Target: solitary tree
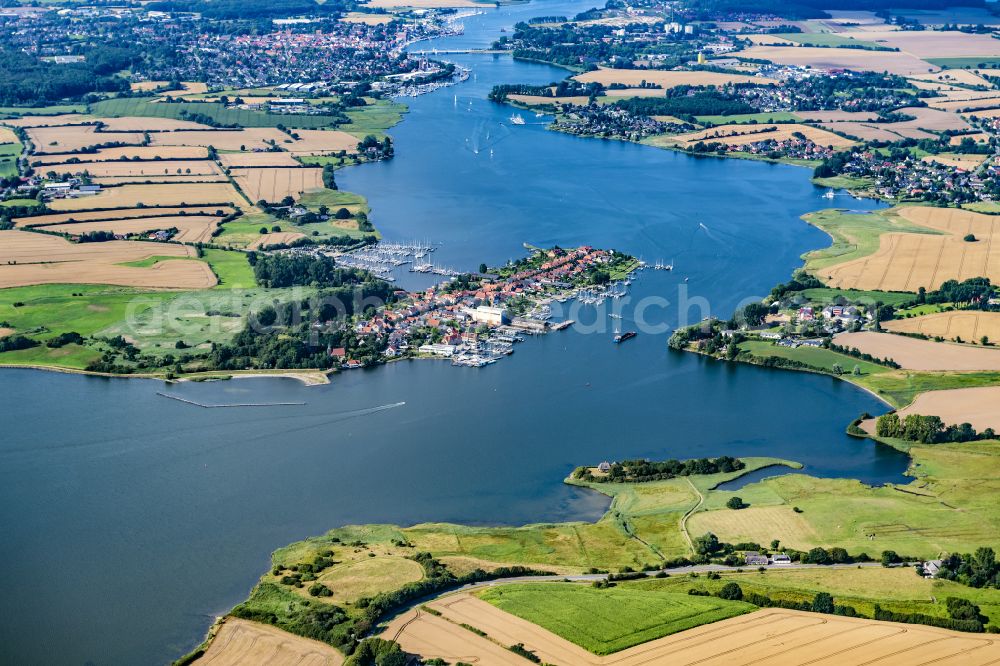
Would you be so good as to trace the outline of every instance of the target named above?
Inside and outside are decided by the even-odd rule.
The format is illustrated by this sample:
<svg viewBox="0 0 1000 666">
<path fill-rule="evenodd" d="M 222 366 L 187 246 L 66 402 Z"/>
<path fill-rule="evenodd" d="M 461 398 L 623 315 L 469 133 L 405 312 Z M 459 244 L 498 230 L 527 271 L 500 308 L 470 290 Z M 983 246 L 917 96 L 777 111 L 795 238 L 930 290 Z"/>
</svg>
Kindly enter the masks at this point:
<svg viewBox="0 0 1000 666">
<path fill-rule="evenodd" d="M 732 582 L 727 582 L 720 590 L 718 593 L 718 598 L 737 601 L 743 599 L 743 592 L 739 584 Z"/>
<path fill-rule="evenodd" d="M 829 593 L 825 592 L 819 592 L 814 598 L 812 605 L 813 612 L 832 614 L 835 610 L 833 597 Z"/>
</svg>

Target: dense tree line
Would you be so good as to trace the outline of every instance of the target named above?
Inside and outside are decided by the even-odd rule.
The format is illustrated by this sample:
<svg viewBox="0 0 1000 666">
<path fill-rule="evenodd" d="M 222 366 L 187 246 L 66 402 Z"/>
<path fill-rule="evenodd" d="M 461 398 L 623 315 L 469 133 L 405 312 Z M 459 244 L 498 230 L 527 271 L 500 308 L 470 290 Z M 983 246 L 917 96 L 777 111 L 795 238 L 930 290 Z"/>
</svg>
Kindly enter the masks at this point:
<svg viewBox="0 0 1000 666">
<path fill-rule="evenodd" d="M 722 116 L 751 113 L 755 111 L 750 105 L 730 94 L 712 90 L 689 93 L 685 85 L 669 90 L 666 97 L 639 97 L 620 100 L 614 105 L 635 114 L 648 116 L 659 115 L 672 115 L 687 120 L 694 116 L 709 115 L 718 115 Z"/>
<path fill-rule="evenodd" d="M 992 428 L 988 428 L 980 433 L 969 423 L 945 426 L 940 417 L 915 414 L 909 414 L 902 420 L 895 411 L 879 417 L 876 422 L 876 436 L 896 438 L 927 444 L 971 441 L 980 440 L 991 440 L 996 438 L 996 434 Z"/>
<path fill-rule="evenodd" d="M 249 255 L 258 284 L 266 288 L 281 288 L 295 286 L 339 287 L 345 285 L 355 285 L 374 280 L 370 273 L 356 269 L 339 267 L 332 258 L 323 256 L 291 255 L 282 254 L 260 255 Z"/>
<path fill-rule="evenodd" d="M 556 97 L 579 96 L 594 97 L 602 92 L 603 86 L 597 82 L 584 83 L 571 79 L 565 79 L 556 83 L 545 85 L 521 84 L 500 84 L 494 86 L 488 96 L 490 100 L 498 102 L 505 102 L 509 95 L 515 94 L 548 97 Z"/>
<path fill-rule="evenodd" d="M 700 475 L 733 472 L 746 468 L 742 460 L 728 456 L 722 456 L 714 459 L 705 458 L 686 460 L 673 459 L 655 462 L 647 460 L 627 460 L 612 464 L 606 475 L 594 476 L 588 468 L 579 468 L 574 475 L 578 479 L 595 482 L 628 482 L 633 483 L 671 479 L 680 476 Z"/>
<path fill-rule="evenodd" d="M 947 303 L 966 304 L 975 307 L 981 307 L 987 304 L 989 299 L 993 295 L 994 289 L 989 278 L 983 277 L 976 277 L 960 282 L 954 279 L 944 282 L 939 289 L 927 292 L 922 289 L 918 292 L 917 303 Z"/>
<path fill-rule="evenodd" d="M 887 610 L 878 605 L 875 606 L 873 617 L 876 620 L 932 626 L 967 632 L 984 632 L 984 618 L 979 611 L 979 607 L 964 599 L 949 598 L 947 602 L 949 611 L 953 616 L 946 618 L 917 613 L 906 613 Z M 969 614 L 977 616 L 973 619 L 968 618 Z"/>
<path fill-rule="evenodd" d="M 0 353 L 32 348 L 38 346 L 39 342 L 30 338 L 20 335 L 12 335 L 0 338 Z"/>
</svg>

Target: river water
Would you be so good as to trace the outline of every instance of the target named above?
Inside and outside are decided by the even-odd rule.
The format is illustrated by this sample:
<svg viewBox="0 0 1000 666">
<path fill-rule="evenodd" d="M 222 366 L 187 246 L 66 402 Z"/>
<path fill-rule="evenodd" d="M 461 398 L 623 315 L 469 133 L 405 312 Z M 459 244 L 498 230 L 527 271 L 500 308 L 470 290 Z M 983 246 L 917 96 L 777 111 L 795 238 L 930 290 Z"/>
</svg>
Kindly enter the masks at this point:
<svg viewBox="0 0 1000 666">
<path fill-rule="evenodd" d="M 344 523 L 444 521 L 501 524 L 599 518 L 606 500 L 558 483 L 577 464 L 634 456 L 774 455 L 801 461 L 809 474 L 855 477 L 871 483 L 899 480 L 907 460 L 897 452 L 844 436 L 845 423 L 863 411 L 885 411 L 870 395 L 828 377 L 724 364 L 668 350 L 666 329 L 709 313 L 727 317 L 745 297 L 760 297 L 800 264 L 800 254 L 829 240 L 797 218 L 805 212 L 829 206 L 803 169 L 734 160 L 700 159 L 626 143 L 576 138 L 544 130 L 542 117 L 511 127 L 509 110 L 484 99 L 494 82 L 556 82 L 565 71 L 488 55 L 448 55 L 474 71 L 469 81 L 410 101 L 408 117 L 394 131 L 396 159 L 339 172 L 340 187 L 369 196 L 373 219 L 389 240 L 428 239 L 442 243 L 433 260 L 465 270 L 523 255 L 522 243 L 605 246 L 677 263 L 675 272 L 645 271 L 632 287 L 632 303 L 653 301 L 640 336 L 620 346 L 610 344 L 614 320 L 589 310 L 571 313 L 590 326 L 526 341 L 511 358 L 484 369 L 453 368 L 442 362 L 404 362 L 335 377 L 329 386 L 305 387 L 291 379 L 260 379 L 166 387 L 159 381 L 105 379 L 12 369 L 0 374 L 0 562 L 0 662 L 15 664 L 138 664 L 167 662 L 197 645 L 212 619 L 244 598 L 276 547 Z M 503 27 L 533 15 L 569 15 L 588 8 L 589 2 L 546 1 L 487 11 L 465 21 L 467 34 L 431 43 L 430 49 L 487 46 Z M 305 402 L 302 406 L 206 410 L 156 395 L 159 390 L 206 403 Z M 874 203 L 840 200 L 856 209 L 872 208 Z"/>
</svg>

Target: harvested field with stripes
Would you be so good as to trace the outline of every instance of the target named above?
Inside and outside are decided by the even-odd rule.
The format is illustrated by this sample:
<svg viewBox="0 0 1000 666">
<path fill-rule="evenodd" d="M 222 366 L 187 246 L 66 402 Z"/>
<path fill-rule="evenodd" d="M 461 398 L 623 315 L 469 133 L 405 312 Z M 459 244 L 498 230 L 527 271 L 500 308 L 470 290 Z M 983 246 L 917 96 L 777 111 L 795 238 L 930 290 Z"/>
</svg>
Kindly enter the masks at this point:
<svg viewBox="0 0 1000 666">
<path fill-rule="evenodd" d="M 990 82 L 972 71 L 961 69 L 944 69 L 937 72 L 931 73 L 924 72 L 919 74 L 911 75 L 910 79 L 949 84 L 958 84 L 972 86 L 983 86 L 990 87 Z"/>
<path fill-rule="evenodd" d="M 71 222 L 117 220 L 150 217 L 170 216 L 183 214 L 192 215 L 209 215 L 222 216 L 231 214 L 236 211 L 232 207 L 224 206 L 208 206 L 206 207 L 197 207 L 127 208 L 111 210 L 82 211 L 78 212 L 49 214 L 29 217 L 15 218 L 15 226 L 20 228 Z"/>
<path fill-rule="evenodd" d="M 878 358 L 891 358 L 905 370 L 930 371 L 1000 371 L 1000 349 L 967 346 L 945 342 L 936 342 L 887 333 L 864 331 L 838 334 L 835 338 L 836 343 L 843 346 L 855 348 Z M 1000 411 L 1000 401 L 996 410 Z"/>
<path fill-rule="evenodd" d="M 222 165 L 227 168 L 254 167 L 300 167 L 300 163 L 288 152 L 275 152 L 255 152 L 225 153 L 219 154 L 219 159 Z"/>
<path fill-rule="evenodd" d="M 133 208 L 141 204 L 148 206 L 179 206 L 216 204 L 220 205 L 229 204 L 242 208 L 247 206 L 245 199 L 236 191 L 230 183 L 186 184 L 182 187 L 171 185 L 125 185 L 105 189 L 96 195 L 77 198 L 53 200 L 49 205 L 50 209 L 57 211 L 77 211 L 104 208 Z"/>
<path fill-rule="evenodd" d="M 1000 641 L 988 635 L 968 634 L 929 627 L 800 612 L 781 609 L 768 609 L 706 625 L 647 643 L 601 658 L 550 632 L 466 594 L 456 594 L 427 604 L 442 615 L 437 616 L 418 610 L 407 612 L 391 622 L 383 637 L 396 639 L 405 650 L 429 658 L 441 658 L 450 663 L 462 662 L 509 666 L 522 666 L 526 661 L 505 648 L 520 643 L 544 662 L 561 666 L 638 666 L 644 664 L 721 666 L 725 665 L 788 666 L 810 663 L 819 666 L 914 666 L 931 662 L 945 666 L 983 666 L 1000 660 Z M 462 622 L 487 634 L 485 638 L 461 626 Z"/>
<path fill-rule="evenodd" d="M 74 152 L 93 146 L 109 143 L 116 143 L 138 145 L 143 142 L 143 134 L 139 133 L 109 132 L 97 132 L 95 125 L 64 125 L 60 126 L 40 127 L 29 128 L 25 130 L 34 145 L 33 151 L 40 154 Z"/>
<path fill-rule="evenodd" d="M 898 208 L 898 214 L 909 222 L 945 233 L 938 235 L 903 233 L 887 233 L 880 237 L 878 250 L 872 255 L 816 270 L 815 274 L 829 286 L 845 289 L 855 289 L 916 292 L 921 286 L 929 290 L 940 288 L 942 283 L 950 279 L 962 280 L 983 276 L 995 281 L 1000 280 L 1000 237 L 994 245 L 994 236 L 997 232 L 996 217 L 965 210 L 917 206 Z M 962 239 L 971 232 L 976 239 L 974 243 Z"/>
<path fill-rule="evenodd" d="M 1000 312 L 988 312 L 973 310 L 934 313 L 912 318 L 890 320 L 881 324 L 884 329 L 897 332 L 918 333 L 933 337 L 939 336 L 949 340 L 960 339 L 967 342 L 980 341 L 984 335 L 992 341 L 1000 342 Z"/>
<path fill-rule="evenodd" d="M 249 151 L 256 149 L 265 150 L 273 144 L 282 145 L 287 141 L 293 141 L 288 135 L 275 128 L 263 127 L 228 130 L 196 131 L 181 131 L 160 133 L 151 135 L 150 140 L 150 146 L 200 146 L 204 147 L 213 146 L 218 150 Z"/>
<path fill-rule="evenodd" d="M 32 164 L 48 165 L 65 163 L 74 159 L 85 160 L 89 162 L 129 160 L 162 161 L 175 160 L 204 159 L 208 156 L 207 147 L 195 146 L 137 146 L 133 147 L 120 147 L 100 149 L 94 152 L 83 155 L 70 153 L 45 155 L 32 155 L 31 160 Z"/>
<path fill-rule="evenodd" d="M 276 203 L 288 196 L 298 199 L 304 192 L 323 188 L 322 168 L 249 168 L 234 170 L 233 177 L 239 186 L 252 202 L 263 200 L 270 203 Z"/>
<path fill-rule="evenodd" d="M 881 46 L 899 49 L 901 52 L 920 58 L 978 57 L 986 58 L 1000 56 L 1000 42 L 988 34 L 971 34 L 958 31 L 925 31 L 885 30 L 883 31 L 864 31 L 841 33 L 846 36 L 876 43 Z"/>
<path fill-rule="evenodd" d="M 949 98 L 938 101 L 934 100 L 927 100 L 930 107 L 937 109 L 972 114 L 984 109 L 994 109 L 1000 106 L 1000 96 L 994 95 L 995 96 L 981 97 L 970 99 L 957 99 Z"/>
<path fill-rule="evenodd" d="M 742 145 L 769 140 L 781 141 L 791 138 L 794 133 L 800 133 L 819 145 L 840 148 L 853 146 L 854 142 L 828 131 L 807 125 L 792 124 L 724 125 L 691 133 L 661 138 L 664 143 L 676 143 L 684 147 L 689 147 L 699 142 L 711 143 L 716 142 L 732 145 Z"/>
<path fill-rule="evenodd" d="M 822 127 L 834 132 L 838 132 L 862 141 L 876 141 L 897 142 L 907 138 L 920 139 L 935 139 L 934 134 L 918 129 L 905 127 L 900 123 L 869 123 L 847 122 L 831 122 L 829 123 L 822 123 Z"/>
<path fill-rule="evenodd" d="M 769 46 L 755 46 L 733 53 L 734 56 L 767 60 L 779 64 L 812 67 L 826 69 L 848 69 L 858 71 L 883 71 L 904 76 L 925 73 L 935 68 L 917 57 L 904 52 L 880 51 L 840 48 Z"/>
<path fill-rule="evenodd" d="M 95 123 L 98 119 L 92 116 L 80 114 L 71 114 L 73 113 L 47 116 L 35 116 L 31 115 L 22 117 L 2 120 L 2 124 L 14 127 L 28 128 L 31 127 L 41 127 L 90 123 Z"/>
<path fill-rule="evenodd" d="M 652 84 L 658 84 L 664 89 L 685 85 L 696 86 L 706 86 L 711 85 L 720 86 L 731 83 L 751 83 L 762 84 L 777 83 L 774 79 L 763 77 L 704 71 L 677 71 L 620 69 L 601 68 L 578 75 L 572 78 L 585 83 L 598 82 L 606 86 L 615 83 L 619 83 L 636 88 L 643 81 Z"/>
<path fill-rule="evenodd" d="M 816 122 L 852 122 L 873 121 L 878 118 L 878 114 L 873 112 L 858 112 L 838 110 L 820 110 L 816 111 L 796 111 L 795 115 L 805 120 Z"/>
<path fill-rule="evenodd" d="M 95 177 L 148 176 L 181 175 L 223 175 L 216 163 L 207 160 L 136 161 L 101 161 L 95 162 L 85 161 L 48 166 L 45 170 L 47 174 L 50 170 L 58 175 L 69 174 L 81 174 L 86 172 Z"/>
<path fill-rule="evenodd" d="M 134 132 L 159 132 L 181 130 L 214 130 L 211 126 L 191 121 L 169 118 L 147 117 L 101 117 L 101 121 L 105 126 L 105 131 Z"/>
<path fill-rule="evenodd" d="M 164 132 L 151 134 L 151 146 L 212 146 L 221 151 L 241 151 L 266 150 L 276 145 L 283 149 L 295 154 L 313 154 L 341 151 L 356 152 L 359 139 L 345 132 L 333 130 L 316 130 L 300 129 L 295 131 L 299 138 L 295 139 L 276 128 L 265 127 L 237 129 L 235 130 L 187 131 Z"/>
<path fill-rule="evenodd" d="M 973 170 L 985 161 L 987 155 L 967 154 L 939 154 L 924 156 L 921 161 L 928 163 L 936 162 L 943 165 L 966 171 Z"/>
<path fill-rule="evenodd" d="M 262 234 L 255 240 L 246 247 L 250 250 L 261 249 L 271 245 L 284 244 L 289 243 L 307 236 L 299 232 L 271 232 L 266 234 Z"/>
<path fill-rule="evenodd" d="M 297 129 L 294 133 L 300 138 L 282 146 L 287 150 L 296 154 L 317 154 L 330 152 L 345 151 L 349 153 L 356 153 L 359 139 L 349 133 L 337 130 Z"/>
<path fill-rule="evenodd" d="M 211 175 L 160 174 L 160 175 L 97 177 L 92 179 L 93 184 L 110 186 L 134 184 L 170 184 L 193 183 L 229 183 L 228 178 L 223 174 Z"/>
<path fill-rule="evenodd" d="M 67 223 L 37 227 L 42 230 L 60 233 L 67 233 L 74 236 L 89 232 L 104 231 L 122 235 L 144 234 L 145 232 L 175 228 L 179 230 L 172 240 L 184 243 L 207 243 L 211 241 L 213 232 L 218 226 L 221 218 L 215 216 L 199 215 L 176 216 L 137 218 L 107 221 Z"/>
<path fill-rule="evenodd" d="M 204 655 L 198 659 L 196 663 L 217 666 L 338 666 L 344 662 L 344 656 L 333 647 L 321 642 L 293 635 L 271 626 L 234 618 L 227 618 Z"/>
<path fill-rule="evenodd" d="M 176 244 L 124 241 L 75 244 L 57 236 L 14 230 L 0 232 L 0 288 L 45 284 L 99 284 L 168 289 L 205 289 L 217 285 L 217 278 L 206 263 L 196 260 L 195 248 Z M 148 267 L 128 266 L 124 264 L 161 256 L 178 258 L 158 262 Z"/>
<path fill-rule="evenodd" d="M 822 127 L 864 140 L 879 140 L 898 141 L 903 138 L 937 138 L 929 132 L 938 132 L 948 130 L 964 132 L 970 130 L 971 126 L 954 112 L 922 107 L 906 107 L 898 111 L 904 114 L 914 116 L 914 120 L 890 123 L 870 122 L 837 122 L 823 123 Z"/>
</svg>

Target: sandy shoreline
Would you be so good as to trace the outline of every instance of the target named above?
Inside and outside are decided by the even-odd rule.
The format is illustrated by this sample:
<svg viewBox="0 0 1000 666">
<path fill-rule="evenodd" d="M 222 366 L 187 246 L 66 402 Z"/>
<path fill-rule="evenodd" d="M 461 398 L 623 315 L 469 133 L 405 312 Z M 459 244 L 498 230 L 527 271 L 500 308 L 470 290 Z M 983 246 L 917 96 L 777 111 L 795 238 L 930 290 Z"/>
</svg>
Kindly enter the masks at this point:
<svg viewBox="0 0 1000 666">
<path fill-rule="evenodd" d="M 172 380 L 167 380 L 163 374 L 138 373 L 130 374 L 120 374 L 97 372 L 80 369 L 32 364 L 0 364 L 0 370 L 7 369 L 19 369 L 32 370 L 118 379 L 136 379 L 159 380 L 170 383 L 216 381 L 222 381 L 232 379 L 283 378 L 294 379 L 308 386 L 330 384 L 329 373 L 318 370 L 305 370 L 301 371 L 287 370 L 271 373 L 258 370 L 246 371 L 216 372 L 183 376 Z"/>
</svg>

